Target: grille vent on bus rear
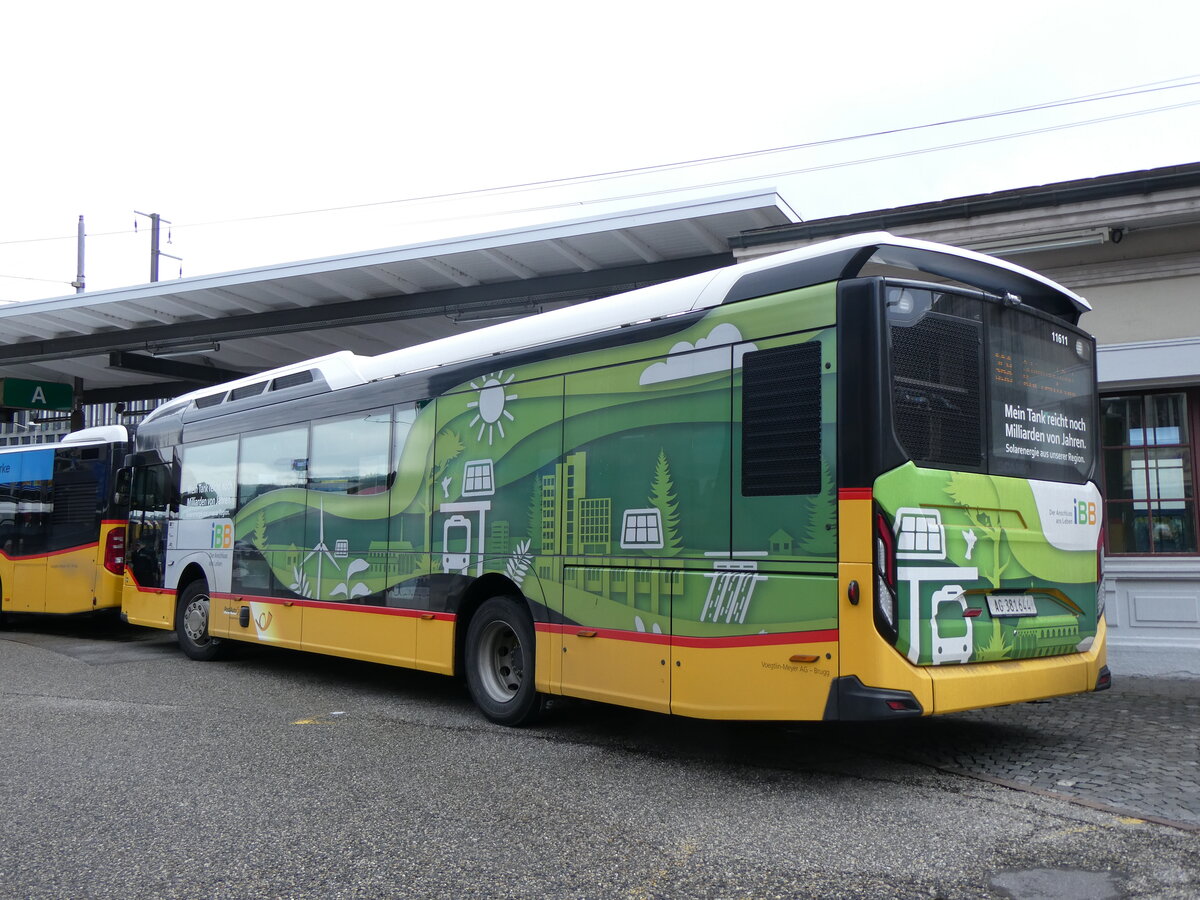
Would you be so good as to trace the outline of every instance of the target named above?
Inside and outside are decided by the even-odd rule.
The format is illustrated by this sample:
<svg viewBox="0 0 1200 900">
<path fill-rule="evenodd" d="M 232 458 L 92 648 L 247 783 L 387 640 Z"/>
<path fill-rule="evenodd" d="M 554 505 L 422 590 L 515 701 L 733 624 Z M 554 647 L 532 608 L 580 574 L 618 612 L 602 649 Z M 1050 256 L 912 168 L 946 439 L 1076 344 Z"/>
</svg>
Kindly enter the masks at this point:
<svg viewBox="0 0 1200 900">
<path fill-rule="evenodd" d="M 742 469 L 742 495 L 749 496 L 815 494 L 821 491 L 821 345 L 816 340 L 799 345 L 748 353 L 743 358 Z"/>
<path fill-rule="evenodd" d="M 983 445 L 982 381 L 983 371 L 981 326 L 978 322 L 928 313 L 914 326 L 891 328 L 894 421 L 897 435 L 903 448 L 914 461 L 947 468 L 977 469 L 982 465 Z"/>
</svg>

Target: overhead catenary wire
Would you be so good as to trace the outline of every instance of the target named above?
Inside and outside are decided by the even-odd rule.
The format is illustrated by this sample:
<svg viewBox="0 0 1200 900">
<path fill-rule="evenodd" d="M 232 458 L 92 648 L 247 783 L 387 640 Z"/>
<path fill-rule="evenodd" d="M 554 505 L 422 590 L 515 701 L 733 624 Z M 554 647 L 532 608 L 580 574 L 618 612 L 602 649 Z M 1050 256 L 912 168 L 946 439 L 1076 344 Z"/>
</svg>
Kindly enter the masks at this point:
<svg viewBox="0 0 1200 900">
<path fill-rule="evenodd" d="M 192 223 L 174 223 L 174 228 L 183 229 L 220 226 L 394 206 L 414 206 L 543 190 L 746 160 L 998 118 L 1148 94 L 1200 85 L 1200 73 L 1181 77 L 973 115 L 827 139 L 662 164 L 456 192 L 447 192 L 381 201 L 265 214 Z M 693 190 L 806 174 L 933 153 L 1081 127 L 1200 105 L 1200 99 L 1002 134 L 755 175 L 717 180 L 682 188 Z M 610 203 L 665 193 L 659 189 L 597 199 L 551 203 L 501 211 L 505 216 L 579 206 L 600 202 Z M 0 241 L 0 247 L 76 239 L 75 235 Z M 479 217 L 478 213 L 420 220 L 432 223 Z M 91 238 L 130 235 L 137 229 L 90 233 Z"/>
<path fill-rule="evenodd" d="M 651 166 L 624 169 L 461 192 L 448 192 L 401 199 L 273 214 L 190 224 L 183 227 L 202 227 L 284 217 L 347 211 L 394 205 L 415 205 L 467 198 L 474 198 L 573 185 L 749 159 L 834 145 L 1025 113 L 1200 85 L 1200 74 L 1118 89 L 940 121 L 732 154 L 712 156 Z M 1101 118 L 1078 123 L 1084 125 L 1106 120 Z M 918 152 L 936 152 L 944 147 L 933 147 Z M 536 207 L 516 212 L 537 211 L 550 207 Z M 1039 132 L 1030 131 L 1011 135 L 1016 137 Z M 1145 110 L 1149 113 L 1172 107 Z M 1076 127 L 1072 123 L 1061 127 Z M 817 172 L 821 166 L 810 169 Z"/>
<path fill-rule="evenodd" d="M 0 278 L 38 282 L 56 284 L 63 284 L 70 285 L 70 282 L 59 279 L 51 279 L 17 275 L 0 274 Z"/>
</svg>

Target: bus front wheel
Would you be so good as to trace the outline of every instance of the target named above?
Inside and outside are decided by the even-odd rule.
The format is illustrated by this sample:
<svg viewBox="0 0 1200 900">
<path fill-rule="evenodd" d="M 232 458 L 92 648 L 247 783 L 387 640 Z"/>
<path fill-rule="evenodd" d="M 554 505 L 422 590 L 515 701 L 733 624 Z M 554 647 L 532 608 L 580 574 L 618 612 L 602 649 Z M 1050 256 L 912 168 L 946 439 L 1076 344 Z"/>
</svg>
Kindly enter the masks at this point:
<svg viewBox="0 0 1200 900">
<path fill-rule="evenodd" d="M 222 641 L 209 634 L 210 598 L 206 582 L 201 580 L 192 582 L 179 594 L 176 613 L 176 630 L 181 650 L 191 659 L 205 661 L 215 659 L 222 651 Z"/>
<path fill-rule="evenodd" d="M 532 617 L 523 603 L 508 597 L 495 597 L 482 604 L 470 621 L 466 638 L 466 679 L 472 699 L 484 715 L 493 722 L 513 726 L 528 724 L 536 720 L 542 709 L 542 698 L 535 689 L 534 677 L 535 639 Z"/>
</svg>

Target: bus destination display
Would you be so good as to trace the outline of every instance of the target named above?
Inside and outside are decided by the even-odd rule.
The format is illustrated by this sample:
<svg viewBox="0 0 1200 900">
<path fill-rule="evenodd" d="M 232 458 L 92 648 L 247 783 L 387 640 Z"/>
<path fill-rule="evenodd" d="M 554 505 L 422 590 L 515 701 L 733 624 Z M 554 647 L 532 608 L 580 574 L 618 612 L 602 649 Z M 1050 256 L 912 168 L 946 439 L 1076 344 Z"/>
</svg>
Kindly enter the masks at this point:
<svg viewBox="0 0 1200 900">
<path fill-rule="evenodd" d="M 1000 458 L 1071 467 L 1083 472 L 1090 466 L 1093 453 L 1091 442 L 1092 425 L 1090 344 L 1071 334 L 1053 329 L 1039 322 L 1023 334 L 1009 334 L 1006 347 L 992 347 L 991 370 L 993 417 L 993 455 Z"/>
</svg>

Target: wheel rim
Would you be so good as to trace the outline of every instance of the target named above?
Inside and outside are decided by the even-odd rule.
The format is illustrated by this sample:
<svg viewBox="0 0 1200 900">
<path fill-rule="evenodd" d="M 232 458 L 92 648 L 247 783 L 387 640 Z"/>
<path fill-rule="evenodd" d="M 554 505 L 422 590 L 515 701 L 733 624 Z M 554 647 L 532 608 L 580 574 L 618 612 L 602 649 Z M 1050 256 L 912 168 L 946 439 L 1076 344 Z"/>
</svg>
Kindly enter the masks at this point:
<svg viewBox="0 0 1200 900">
<path fill-rule="evenodd" d="M 524 675 L 523 649 L 518 636 L 508 624 L 502 621 L 494 621 L 485 626 L 480 639 L 477 672 L 483 689 L 492 700 L 501 703 L 511 702 L 522 687 Z"/>
<path fill-rule="evenodd" d="M 205 595 L 198 595 L 191 600 L 185 608 L 182 620 L 184 633 L 189 641 L 196 645 L 204 645 L 209 641 L 208 628 L 209 598 Z"/>
</svg>

